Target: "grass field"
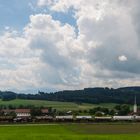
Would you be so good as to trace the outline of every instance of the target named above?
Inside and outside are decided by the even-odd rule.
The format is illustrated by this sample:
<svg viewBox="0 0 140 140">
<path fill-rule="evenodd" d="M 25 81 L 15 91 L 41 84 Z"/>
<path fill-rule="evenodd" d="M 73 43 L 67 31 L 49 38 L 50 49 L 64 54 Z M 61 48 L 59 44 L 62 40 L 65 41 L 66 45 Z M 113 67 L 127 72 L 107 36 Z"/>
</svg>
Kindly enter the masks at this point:
<svg viewBox="0 0 140 140">
<path fill-rule="evenodd" d="M 88 104 L 82 103 L 84 104 L 79 104 L 68 102 L 63 102 L 49 101 L 33 100 L 25 100 L 15 99 L 17 100 L 5 101 L 0 100 L 0 105 L 7 105 L 5 106 L 11 105 L 15 106 L 24 105 L 28 105 L 41 106 L 50 107 L 60 110 L 83 110 L 93 108 L 98 106 L 112 108 L 117 104 L 110 104 L 112 103 L 104 104 Z"/>
<path fill-rule="evenodd" d="M 127 140 L 139 140 L 140 138 L 140 124 L 69 124 L 59 125 L 52 124 L 48 125 L 14 125 L 0 126 L 0 140 Z"/>
</svg>

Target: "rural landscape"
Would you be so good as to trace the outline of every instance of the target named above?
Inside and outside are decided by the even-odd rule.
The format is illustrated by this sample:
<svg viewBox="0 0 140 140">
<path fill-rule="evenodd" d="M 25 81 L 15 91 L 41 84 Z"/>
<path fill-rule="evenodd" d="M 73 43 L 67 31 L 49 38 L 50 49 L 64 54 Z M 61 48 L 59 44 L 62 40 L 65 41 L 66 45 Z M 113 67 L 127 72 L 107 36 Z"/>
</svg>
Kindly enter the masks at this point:
<svg viewBox="0 0 140 140">
<path fill-rule="evenodd" d="M 61 91 L 53 93 L 45 93 L 40 91 L 36 94 L 26 94 L 16 93 L 9 91 L 1 91 L 0 94 L 1 101 L 0 102 L 0 131 L 1 133 L 0 138 L 5 140 L 20 139 L 27 139 L 41 140 L 45 139 L 66 140 L 83 140 L 87 139 L 90 140 L 94 139 L 99 140 L 122 140 L 127 138 L 129 140 L 133 139 L 138 140 L 140 137 L 140 121 L 139 102 L 137 102 L 139 98 L 140 91 L 140 87 L 127 87 L 123 88 L 116 89 L 102 88 L 87 88 L 83 90 L 77 90 Z M 87 99 L 90 94 L 90 104 L 88 100 L 81 100 L 85 98 L 85 93 Z M 119 96 L 123 94 L 123 98 Z M 110 100 L 111 97 L 115 100 Z M 96 105 L 94 102 L 96 98 Z M 98 101 L 98 100 L 102 100 L 102 102 Z M 47 99 L 48 95 L 50 97 Z M 69 99 L 70 101 L 66 100 Z M 73 96 L 70 95 L 73 94 Z"/>
<path fill-rule="evenodd" d="M 140 0 L 0 0 L 0 140 L 140 140 Z"/>
</svg>

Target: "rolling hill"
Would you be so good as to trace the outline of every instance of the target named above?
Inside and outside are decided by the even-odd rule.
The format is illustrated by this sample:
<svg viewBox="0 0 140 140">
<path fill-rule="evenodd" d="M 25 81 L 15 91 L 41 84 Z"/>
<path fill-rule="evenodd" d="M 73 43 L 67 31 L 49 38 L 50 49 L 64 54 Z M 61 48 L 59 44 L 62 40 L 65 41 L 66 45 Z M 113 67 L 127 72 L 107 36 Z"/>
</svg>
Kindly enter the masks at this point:
<svg viewBox="0 0 140 140">
<path fill-rule="evenodd" d="M 100 107 L 98 106 L 102 107 L 113 108 L 116 104 L 111 103 L 105 104 L 88 104 L 86 103 L 78 104 L 70 102 L 64 102 L 50 101 L 34 100 L 28 100 L 20 99 L 16 99 L 14 100 L 8 101 L 4 101 L 0 100 L 0 106 L 9 106 L 11 105 L 15 107 L 24 106 L 30 106 L 32 105 L 38 107 L 44 106 L 45 107 L 51 107 L 58 110 L 62 111 L 63 110 L 69 111 L 70 110 L 83 110 L 90 109 L 96 107 Z"/>
<path fill-rule="evenodd" d="M 0 91 L 0 96 L 1 100 L 6 101 L 14 100 L 16 99 L 35 100 L 55 101 L 64 102 L 71 102 L 79 104 L 83 103 L 94 104 L 108 103 L 123 104 L 134 104 L 134 98 L 136 95 L 137 99 L 137 104 L 139 104 L 140 106 L 140 87 L 127 87 L 115 89 L 111 88 L 103 88 L 97 87 L 99 88 L 86 88 L 82 90 L 67 90 L 55 92 L 51 93 L 39 92 L 36 94 L 24 94 L 16 93 L 9 91 Z"/>
</svg>

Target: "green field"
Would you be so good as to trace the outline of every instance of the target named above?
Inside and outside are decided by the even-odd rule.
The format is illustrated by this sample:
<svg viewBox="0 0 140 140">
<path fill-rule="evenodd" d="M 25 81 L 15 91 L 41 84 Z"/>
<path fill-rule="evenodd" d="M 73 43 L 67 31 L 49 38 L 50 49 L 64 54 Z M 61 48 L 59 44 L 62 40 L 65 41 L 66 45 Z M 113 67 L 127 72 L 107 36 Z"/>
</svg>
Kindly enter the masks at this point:
<svg viewBox="0 0 140 140">
<path fill-rule="evenodd" d="M 112 103 L 104 104 L 90 104 L 82 103 L 84 104 L 79 104 L 68 102 L 63 102 L 49 101 L 33 100 L 25 100 L 15 99 L 17 100 L 5 101 L 0 100 L 0 105 L 6 105 L 6 106 L 10 105 L 17 106 L 15 107 L 22 105 L 28 105 L 41 106 L 50 107 L 54 108 L 58 110 L 83 110 L 93 108 L 98 106 L 112 108 L 117 104 L 110 104 Z"/>
<path fill-rule="evenodd" d="M 48 125 L 14 125 L 0 126 L 0 140 L 127 140 L 139 140 L 140 138 L 140 124 L 65 124 L 61 125 L 59 124 L 50 124 Z"/>
</svg>

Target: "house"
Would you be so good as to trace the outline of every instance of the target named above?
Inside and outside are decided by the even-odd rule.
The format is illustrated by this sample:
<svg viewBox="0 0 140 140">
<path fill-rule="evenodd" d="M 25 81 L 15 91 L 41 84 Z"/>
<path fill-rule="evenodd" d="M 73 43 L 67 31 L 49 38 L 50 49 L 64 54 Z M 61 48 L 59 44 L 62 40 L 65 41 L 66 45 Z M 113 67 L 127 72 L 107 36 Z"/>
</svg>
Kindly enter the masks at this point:
<svg viewBox="0 0 140 140">
<path fill-rule="evenodd" d="M 134 120 L 134 116 L 130 115 L 132 116 L 113 116 L 113 120 L 125 121 L 129 121 Z"/>
<path fill-rule="evenodd" d="M 92 119 L 92 116 L 76 116 L 76 120 L 77 119 L 81 120 Z"/>
<path fill-rule="evenodd" d="M 15 109 L 15 114 L 16 112 L 17 117 L 30 117 L 31 115 L 31 110 L 29 109 Z"/>
<path fill-rule="evenodd" d="M 4 109 L 0 111 L 2 112 L 0 113 L 3 113 L 5 115 L 9 115 L 13 113 L 14 112 L 16 111 L 13 109 Z"/>
<path fill-rule="evenodd" d="M 43 109 L 41 109 L 42 116 L 43 115 L 47 115 L 49 112 L 47 108 Z"/>
<path fill-rule="evenodd" d="M 72 111 L 68 111 L 67 114 L 71 115 L 72 113 Z"/>
<path fill-rule="evenodd" d="M 135 118 L 135 120 L 140 121 L 140 116 L 134 116 Z"/>
<path fill-rule="evenodd" d="M 111 121 L 112 119 L 112 117 L 110 116 L 103 116 L 99 117 L 95 116 L 94 119 L 97 121 Z"/>
<path fill-rule="evenodd" d="M 53 121 L 53 117 L 51 116 L 37 116 L 35 117 L 36 121 Z"/>
<path fill-rule="evenodd" d="M 69 116 L 56 116 L 56 119 L 59 120 L 72 120 L 73 118 L 73 116 L 71 115 L 67 115 Z"/>
</svg>

